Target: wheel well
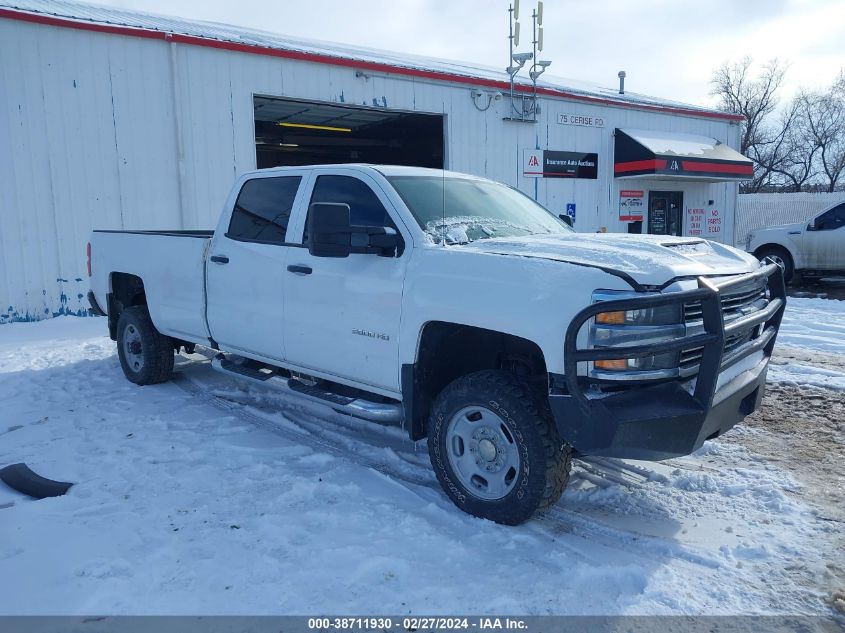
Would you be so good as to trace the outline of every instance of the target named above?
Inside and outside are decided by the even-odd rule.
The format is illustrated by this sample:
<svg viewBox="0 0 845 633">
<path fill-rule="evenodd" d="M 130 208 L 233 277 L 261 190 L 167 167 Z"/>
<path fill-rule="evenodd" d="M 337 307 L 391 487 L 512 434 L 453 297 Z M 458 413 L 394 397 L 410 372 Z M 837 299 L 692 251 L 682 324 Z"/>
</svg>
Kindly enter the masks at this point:
<svg viewBox="0 0 845 633">
<path fill-rule="evenodd" d="M 113 272 L 110 276 L 110 283 L 111 291 L 107 296 L 109 329 L 112 340 L 116 340 L 117 323 L 123 310 L 128 307 L 142 305 L 147 305 L 147 301 L 143 281 L 140 277 L 127 273 Z"/>
<path fill-rule="evenodd" d="M 767 243 L 756 248 L 754 252 L 755 257 L 759 258 L 761 253 L 767 250 L 778 250 L 783 252 L 789 256 L 790 260 L 794 261 L 792 254 L 788 248 L 780 244 L 774 243 Z"/>
<path fill-rule="evenodd" d="M 538 345 L 530 340 L 497 331 L 447 322 L 430 322 L 425 325 L 420 337 L 416 363 L 412 365 L 403 365 L 402 372 L 403 400 L 410 437 L 415 440 L 425 437 L 428 418 L 433 401 L 445 387 L 460 376 L 488 369 L 501 369 L 510 371 L 534 384 L 538 390 L 548 388 L 548 378 L 544 356 Z"/>
</svg>

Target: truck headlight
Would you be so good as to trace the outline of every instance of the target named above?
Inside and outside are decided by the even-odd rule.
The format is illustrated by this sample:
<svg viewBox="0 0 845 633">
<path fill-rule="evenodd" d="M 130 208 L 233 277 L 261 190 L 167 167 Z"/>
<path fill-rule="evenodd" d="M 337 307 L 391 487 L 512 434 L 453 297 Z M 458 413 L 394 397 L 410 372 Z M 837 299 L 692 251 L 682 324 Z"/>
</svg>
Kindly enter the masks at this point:
<svg viewBox="0 0 845 633">
<path fill-rule="evenodd" d="M 593 376 L 609 379 L 639 379 L 672 377 L 677 374 L 679 352 L 672 352 L 637 358 L 625 358 L 624 347 L 637 346 L 677 339 L 686 335 L 686 328 L 682 321 L 681 309 L 678 303 L 625 311 L 611 311 L 598 313 L 589 329 L 589 343 L 592 348 L 619 348 L 620 358 L 593 361 Z M 593 293 L 593 302 L 643 297 L 642 293 L 600 290 Z"/>
</svg>

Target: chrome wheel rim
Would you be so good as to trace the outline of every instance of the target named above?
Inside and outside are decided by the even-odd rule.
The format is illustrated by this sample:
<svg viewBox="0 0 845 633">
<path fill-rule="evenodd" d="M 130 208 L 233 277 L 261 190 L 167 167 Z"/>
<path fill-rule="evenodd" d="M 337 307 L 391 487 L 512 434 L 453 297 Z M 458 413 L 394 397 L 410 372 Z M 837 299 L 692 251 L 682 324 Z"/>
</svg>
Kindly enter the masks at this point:
<svg viewBox="0 0 845 633">
<path fill-rule="evenodd" d="M 123 333 L 123 343 L 125 360 L 131 370 L 136 373 L 140 372 L 143 368 L 144 364 L 143 350 L 141 342 L 141 334 L 133 324 L 127 324 Z"/>
<path fill-rule="evenodd" d="M 471 495 L 484 500 L 497 500 L 505 497 L 513 490 L 519 477 L 521 459 L 513 430 L 498 414 L 482 406 L 469 406 L 458 411 L 449 421 L 446 431 L 446 447 L 449 463 L 458 480 Z"/>
</svg>

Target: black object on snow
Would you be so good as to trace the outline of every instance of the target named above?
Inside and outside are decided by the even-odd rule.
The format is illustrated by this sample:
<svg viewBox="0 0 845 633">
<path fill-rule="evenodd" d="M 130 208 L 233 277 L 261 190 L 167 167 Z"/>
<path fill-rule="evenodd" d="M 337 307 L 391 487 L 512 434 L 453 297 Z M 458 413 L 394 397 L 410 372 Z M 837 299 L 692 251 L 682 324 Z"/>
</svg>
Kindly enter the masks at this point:
<svg viewBox="0 0 845 633">
<path fill-rule="evenodd" d="M 16 463 L 0 469 L 0 479 L 10 487 L 26 495 L 39 499 L 64 495 L 73 484 L 51 480 L 34 473 L 25 463 Z"/>
</svg>

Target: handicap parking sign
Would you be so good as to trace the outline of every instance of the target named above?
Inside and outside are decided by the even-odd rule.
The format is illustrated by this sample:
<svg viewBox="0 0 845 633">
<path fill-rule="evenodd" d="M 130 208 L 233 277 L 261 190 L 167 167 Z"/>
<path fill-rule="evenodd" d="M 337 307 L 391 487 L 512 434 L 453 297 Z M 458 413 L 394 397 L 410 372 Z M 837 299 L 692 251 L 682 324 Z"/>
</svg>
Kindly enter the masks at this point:
<svg viewBox="0 0 845 633">
<path fill-rule="evenodd" d="M 576 215 L 576 204 L 574 203 L 567 203 L 566 208 L 566 214 L 572 218 L 574 224 L 575 221 Z"/>
</svg>

